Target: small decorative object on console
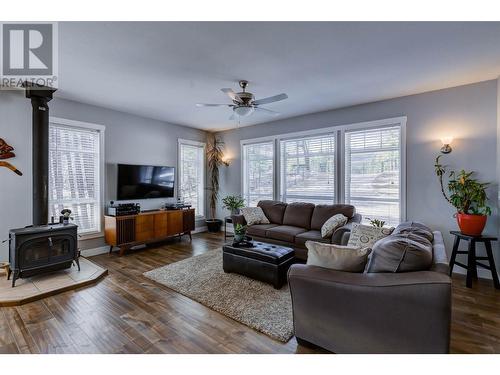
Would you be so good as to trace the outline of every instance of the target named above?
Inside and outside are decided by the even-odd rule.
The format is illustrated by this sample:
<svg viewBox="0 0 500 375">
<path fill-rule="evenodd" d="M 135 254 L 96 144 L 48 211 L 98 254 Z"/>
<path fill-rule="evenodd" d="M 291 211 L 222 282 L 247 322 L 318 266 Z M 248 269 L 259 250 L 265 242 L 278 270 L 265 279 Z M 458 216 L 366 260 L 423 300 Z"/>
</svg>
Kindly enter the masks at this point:
<svg viewBox="0 0 500 375">
<path fill-rule="evenodd" d="M 117 216 L 136 215 L 140 213 L 141 212 L 140 205 L 141 204 L 135 203 L 127 203 L 114 205 L 112 201 L 111 204 L 107 209 L 107 215 L 112 216 Z"/>
<path fill-rule="evenodd" d="M 75 220 L 71 216 L 72 211 L 69 209 L 64 209 L 61 211 L 62 219 L 62 223 L 65 225 L 69 224 L 69 220 Z"/>
</svg>

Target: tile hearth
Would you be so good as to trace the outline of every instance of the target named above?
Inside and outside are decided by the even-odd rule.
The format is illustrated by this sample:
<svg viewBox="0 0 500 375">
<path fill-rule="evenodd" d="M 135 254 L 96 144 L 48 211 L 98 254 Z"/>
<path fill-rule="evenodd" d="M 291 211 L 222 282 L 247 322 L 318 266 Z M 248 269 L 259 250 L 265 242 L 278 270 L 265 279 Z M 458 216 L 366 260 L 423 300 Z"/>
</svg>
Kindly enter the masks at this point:
<svg viewBox="0 0 500 375">
<path fill-rule="evenodd" d="M 54 294 L 88 285 L 96 282 L 106 275 L 108 271 L 87 259 L 80 256 L 80 262 L 81 272 L 74 266 L 68 269 L 18 280 L 14 289 L 4 273 L 0 273 L 0 306 L 15 306 L 34 301 Z"/>
</svg>

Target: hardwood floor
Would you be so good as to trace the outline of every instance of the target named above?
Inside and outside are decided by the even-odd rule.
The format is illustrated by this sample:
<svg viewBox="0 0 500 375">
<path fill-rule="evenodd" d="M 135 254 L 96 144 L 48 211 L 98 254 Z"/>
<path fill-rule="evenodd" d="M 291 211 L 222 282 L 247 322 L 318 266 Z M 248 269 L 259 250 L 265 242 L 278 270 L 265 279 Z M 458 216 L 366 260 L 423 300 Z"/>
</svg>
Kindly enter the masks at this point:
<svg viewBox="0 0 500 375">
<path fill-rule="evenodd" d="M 0 308 L 0 353 L 304 353 L 323 352 L 298 345 L 295 339 L 283 344 L 253 330 L 142 276 L 145 271 L 187 258 L 221 246 L 224 240 L 221 235 L 203 233 L 194 235 L 191 244 L 186 236 L 181 242 L 172 241 L 142 250 L 132 251 L 122 257 L 115 255 L 99 255 L 90 259 L 109 269 L 109 275 L 96 285 L 81 289 L 67 292 L 21 306 Z M 476 282 L 473 289 L 466 289 L 464 277 L 455 277 L 453 289 L 453 319 L 451 341 L 451 351 L 455 353 L 500 353 L 500 292 L 492 287 L 491 282 L 481 280 Z"/>
</svg>

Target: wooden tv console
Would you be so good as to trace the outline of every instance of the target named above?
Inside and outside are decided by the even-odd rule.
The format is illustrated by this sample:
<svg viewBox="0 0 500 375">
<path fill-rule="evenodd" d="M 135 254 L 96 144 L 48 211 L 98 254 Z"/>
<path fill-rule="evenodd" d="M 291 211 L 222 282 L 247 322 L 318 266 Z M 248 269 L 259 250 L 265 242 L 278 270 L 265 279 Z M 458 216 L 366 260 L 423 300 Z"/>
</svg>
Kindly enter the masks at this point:
<svg viewBox="0 0 500 375">
<path fill-rule="evenodd" d="M 115 246 L 120 248 L 120 257 L 128 249 L 134 246 L 160 241 L 175 236 L 180 237 L 185 234 L 189 235 L 191 240 L 191 231 L 195 229 L 195 209 L 178 209 L 176 210 L 159 210 L 146 212 L 142 212 L 136 215 L 116 216 L 105 216 L 105 241 L 110 247 L 110 254 Z"/>
</svg>

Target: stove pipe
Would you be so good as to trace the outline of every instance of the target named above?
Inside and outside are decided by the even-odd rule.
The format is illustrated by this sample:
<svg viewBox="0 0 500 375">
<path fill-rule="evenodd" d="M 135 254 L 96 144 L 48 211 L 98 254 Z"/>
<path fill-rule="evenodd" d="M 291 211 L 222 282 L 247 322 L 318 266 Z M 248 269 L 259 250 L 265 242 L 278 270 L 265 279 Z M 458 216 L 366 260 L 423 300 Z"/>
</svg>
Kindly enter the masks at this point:
<svg viewBox="0 0 500 375">
<path fill-rule="evenodd" d="M 32 109 L 32 168 L 33 200 L 33 225 L 44 225 L 48 223 L 48 199 L 49 169 L 49 109 L 47 104 L 52 98 L 52 94 L 57 90 L 52 88 L 43 86 L 39 86 L 30 82 L 25 82 L 24 86 L 26 90 L 26 97 L 31 99 Z"/>
</svg>

